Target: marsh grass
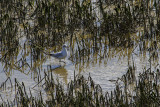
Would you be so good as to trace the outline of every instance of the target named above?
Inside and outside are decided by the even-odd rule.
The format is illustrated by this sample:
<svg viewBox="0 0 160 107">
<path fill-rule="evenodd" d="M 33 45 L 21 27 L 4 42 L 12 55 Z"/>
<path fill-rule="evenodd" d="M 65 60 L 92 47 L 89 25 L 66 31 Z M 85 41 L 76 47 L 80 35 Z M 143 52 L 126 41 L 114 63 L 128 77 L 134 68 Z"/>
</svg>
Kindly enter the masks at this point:
<svg viewBox="0 0 160 107">
<path fill-rule="evenodd" d="M 6 63 L 10 60 L 8 65 L 14 65 L 10 62 L 15 62 L 16 58 L 17 57 L 13 58 L 12 55 L 16 56 L 19 51 L 19 39 L 24 36 L 31 43 L 26 44 L 26 48 L 29 44 L 31 52 L 33 62 L 35 62 L 39 59 L 43 57 L 41 49 L 42 50 L 54 47 L 54 51 L 58 51 L 56 47 L 59 47 L 67 41 L 73 47 L 77 46 L 77 48 L 73 51 L 71 60 L 76 63 L 80 62 L 85 59 L 90 60 L 89 56 L 95 53 L 102 58 L 106 56 L 98 54 L 102 49 L 107 50 L 107 48 L 120 48 L 121 50 L 133 48 L 136 40 L 131 37 L 132 34 L 136 32 L 138 27 L 142 27 L 143 29 L 141 37 L 137 38 L 143 43 L 146 39 L 155 41 L 155 38 L 158 38 L 159 32 L 159 4 L 158 6 L 159 1 L 155 0 L 151 2 L 143 0 L 139 1 L 126 1 L 122 0 L 118 1 L 117 0 L 109 1 L 98 0 L 95 2 L 84 0 L 83 1 L 77 0 L 66 1 L 64 0 L 58 1 L 54 0 L 48 1 L 39 0 L 37 1 L 31 0 L 27 1 L 17 0 L 10 2 L 3 0 L 0 2 L 1 6 L 1 12 L 0 21 L 1 37 L 0 39 L 2 47 L 1 51 L 3 51 L 2 57 L 4 62 Z M 106 11 L 112 5 L 113 7 L 112 11 Z M 87 38 L 86 35 L 91 35 Z M 143 46 L 144 49 L 148 47 Z M 84 56 L 88 56 L 86 59 Z M 143 51 L 141 47 L 139 48 Z"/>
<path fill-rule="evenodd" d="M 16 94 L 14 100 L 9 102 L 3 101 L 0 106 L 67 106 L 119 106 L 158 106 L 160 102 L 159 95 L 159 69 L 157 69 L 156 73 L 155 71 L 151 72 L 150 71 L 149 69 L 145 70 L 139 76 L 137 80 L 136 81 L 134 75 L 134 70 L 135 69 L 130 66 L 128 69 L 127 74 L 122 76 L 122 78 L 117 80 L 116 85 L 116 89 L 115 87 L 114 91 L 104 93 L 100 85 L 95 83 L 90 75 L 86 78 L 85 79 L 83 75 L 74 75 L 74 79 L 70 81 L 67 85 L 67 90 L 64 90 L 63 86 L 59 81 L 54 79 L 52 73 L 45 74 L 44 78 L 45 84 L 44 82 L 43 87 L 50 97 L 48 100 L 44 100 L 41 92 L 39 92 L 39 96 L 33 96 L 30 90 L 30 94 L 26 92 L 25 86 L 23 82 L 19 83 L 15 78 L 15 86 L 12 88 L 15 88 L 15 92 Z M 133 90 L 129 90 L 128 85 L 134 82 L 135 86 Z M 121 81 L 124 85 L 123 84 L 124 88 L 119 84 Z M 131 91 L 133 91 L 132 93 L 131 95 Z"/>
<path fill-rule="evenodd" d="M 15 78 L 15 86 L 12 86 L 12 82 L 9 78 L 1 84 L 1 89 L 6 90 L 6 85 L 10 80 L 11 87 L 16 89 L 15 90 L 16 95 L 13 101 L 4 101 L 1 96 L 2 101 L 1 106 L 125 106 L 159 106 L 159 68 L 155 73 L 151 68 L 151 61 L 157 62 L 158 56 L 158 48 L 160 29 L 160 21 L 159 17 L 160 13 L 160 9 L 159 0 L 154 0 L 151 2 L 148 0 L 131 1 L 127 0 L 98 0 L 94 3 L 90 0 L 49 0 L 51 1 L 43 0 L 30 0 L 26 1 L 20 0 L 0 0 L 0 40 L 1 62 L 4 66 L 3 71 L 8 75 L 13 70 L 17 70 L 23 73 L 29 68 L 29 73 L 35 69 L 38 69 L 37 74 L 38 84 L 34 87 L 38 86 L 42 81 L 46 81 L 42 86 L 51 98 L 46 101 L 43 100 L 41 91 L 38 96 L 33 96 L 32 93 L 26 93 L 25 85 L 23 82 L 19 83 Z M 87 79 L 82 75 L 74 75 L 74 80 L 71 80 L 67 85 L 67 90 L 63 90 L 63 85 L 57 80 L 54 79 L 52 73 L 47 72 L 42 78 L 39 72 L 45 72 L 40 69 L 40 63 L 44 61 L 45 57 L 43 51 L 46 51 L 54 47 L 54 51 L 59 51 L 58 48 L 67 41 L 72 49 L 71 57 L 69 59 L 75 64 L 88 62 L 90 64 L 92 58 L 103 60 L 114 56 L 110 49 L 115 49 L 115 52 L 120 54 L 120 57 L 127 56 L 131 57 L 137 46 L 144 56 L 149 51 L 149 69 L 143 71 L 137 81 L 135 78 L 135 66 L 129 67 L 126 74 L 124 75 L 116 81 L 116 87 L 114 91 L 103 93 L 101 86 L 97 84 L 95 84 L 90 75 Z M 137 28 L 142 28 L 143 30 L 136 37 L 132 37 L 132 34 L 137 32 Z M 129 89 L 130 84 L 136 84 L 133 93 L 129 93 Z M 26 41 L 22 47 L 19 41 L 22 37 L 26 37 Z M 30 54 L 31 56 L 31 65 L 26 61 L 26 57 Z M 113 10 L 108 12 L 106 8 L 113 5 Z M 22 56 L 17 60 L 18 55 Z M 120 83 L 124 84 L 121 87 Z M 23 51 L 19 53 L 21 49 Z"/>
</svg>

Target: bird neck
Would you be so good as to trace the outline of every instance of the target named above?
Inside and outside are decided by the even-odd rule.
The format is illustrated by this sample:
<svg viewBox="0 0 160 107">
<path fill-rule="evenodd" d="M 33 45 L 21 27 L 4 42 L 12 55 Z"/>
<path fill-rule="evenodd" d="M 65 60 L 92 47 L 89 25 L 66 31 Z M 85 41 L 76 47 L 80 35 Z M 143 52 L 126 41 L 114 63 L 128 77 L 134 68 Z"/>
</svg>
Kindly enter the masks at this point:
<svg viewBox="0 0 160 107">
<path fill-rule="evenodd" d="M 66 48 L 63 48 L 62 51 L 66 51 Z"/>
</svg>

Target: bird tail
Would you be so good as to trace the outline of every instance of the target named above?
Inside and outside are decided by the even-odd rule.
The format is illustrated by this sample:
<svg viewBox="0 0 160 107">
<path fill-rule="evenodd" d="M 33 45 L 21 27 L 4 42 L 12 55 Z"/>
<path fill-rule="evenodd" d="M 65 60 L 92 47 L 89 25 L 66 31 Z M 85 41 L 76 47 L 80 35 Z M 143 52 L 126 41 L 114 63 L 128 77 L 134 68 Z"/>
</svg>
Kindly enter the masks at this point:
<svg viewBox="0 0 160 107">
<path fill-rule="evenodd" d="M 43 52 L 44 54 L 55 57 L 55 53 L 53 53 L 51 54 L 44 51 Z M 53 52 L 54 52 L 54 51 L 53 50 Z"/>
<path fill-rule="evenodd" d="M 53 57 L 55 57 L 55 56 L 54 52 L 53 54 L 47 54 Z"/>
</svg>

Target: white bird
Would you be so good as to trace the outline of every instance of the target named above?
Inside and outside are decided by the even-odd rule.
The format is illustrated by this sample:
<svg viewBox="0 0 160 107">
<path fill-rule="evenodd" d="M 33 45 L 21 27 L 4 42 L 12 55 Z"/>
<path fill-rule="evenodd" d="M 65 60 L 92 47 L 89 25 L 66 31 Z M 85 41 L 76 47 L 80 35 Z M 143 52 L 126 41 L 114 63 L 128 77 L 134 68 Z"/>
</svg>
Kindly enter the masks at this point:
<svg viewBox="0 0 160 107">
<path fill-rule="evenodd" d="M 65 59 L 67 56 L 67 52 L 66 48 L 68 48 L 68 47 L 65 43 L 62 47 L 62 51 L 56 53 L 48 54 L 49 55 L 58 59 L 61 61 L 61 59 Z"/>
</svg>

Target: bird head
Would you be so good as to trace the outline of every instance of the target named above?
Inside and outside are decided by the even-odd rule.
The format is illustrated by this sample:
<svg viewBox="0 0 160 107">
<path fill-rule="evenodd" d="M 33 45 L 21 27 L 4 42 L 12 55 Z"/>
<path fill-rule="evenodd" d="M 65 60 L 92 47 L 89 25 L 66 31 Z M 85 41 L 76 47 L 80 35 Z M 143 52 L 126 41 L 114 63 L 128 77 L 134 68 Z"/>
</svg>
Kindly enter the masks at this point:
<svg viewBox="0 0 160 107">
<path fill-rule="evenodd" d="M 70 48 L 65 44 L 64 43 L 63 48 L 68 48 L 66 49 Z"/>
</svg>

